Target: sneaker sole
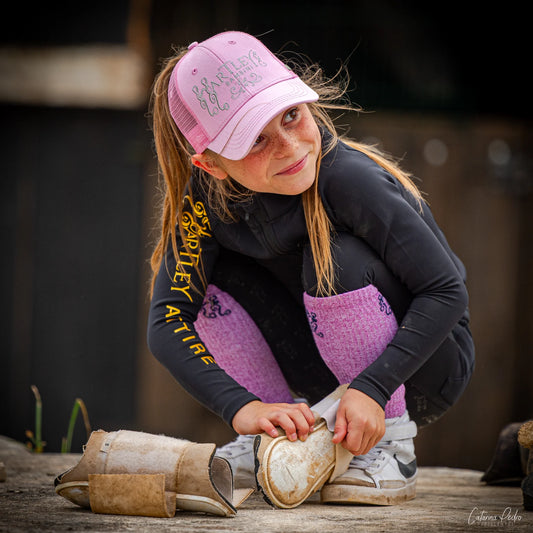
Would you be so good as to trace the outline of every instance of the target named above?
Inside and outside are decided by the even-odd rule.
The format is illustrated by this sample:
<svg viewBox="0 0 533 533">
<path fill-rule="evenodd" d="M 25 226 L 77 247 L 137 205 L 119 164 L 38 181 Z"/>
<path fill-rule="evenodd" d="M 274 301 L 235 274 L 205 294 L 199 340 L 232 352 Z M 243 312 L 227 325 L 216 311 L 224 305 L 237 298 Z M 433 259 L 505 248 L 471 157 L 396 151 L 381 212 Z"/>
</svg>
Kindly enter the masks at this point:
<svg viewBox="0 0 533 533">
<path fill-rule="evenodd" d="M 369 487 L 356 485 L 340 484 L 331 483 L 324 486 L 321 491 L 321 503 L 346 504 L 360 504 L 384 506 L 397 505 L 415 498 L 416 494 L 416 476 L 409 480 L 405 486 L 397 489 L 378 489 L 374 487 Z"/>
</svg>

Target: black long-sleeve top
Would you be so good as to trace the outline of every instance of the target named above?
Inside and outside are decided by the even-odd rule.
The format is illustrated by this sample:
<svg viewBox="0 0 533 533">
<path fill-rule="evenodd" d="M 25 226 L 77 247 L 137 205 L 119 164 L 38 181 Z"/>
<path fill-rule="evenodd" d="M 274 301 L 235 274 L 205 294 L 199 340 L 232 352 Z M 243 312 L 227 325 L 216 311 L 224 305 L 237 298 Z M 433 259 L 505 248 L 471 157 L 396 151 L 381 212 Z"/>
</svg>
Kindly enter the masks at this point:
<svg viewBox="0 0 533 533">
<path fill-rule="evenodd" d="M 413 298 L 395 336 L 380 357 L 353 380 L 350 386 L 367 394 L 384 407 L 393 392 L 422 366 L 461 318 L 468 318 L 465 268 L 450 248 L 426 204 L 421 204 L 390 174 L 361 152 L 340 143 L 322 159 L 318 181 L 319 193 L 328 215 L 336 230 L 348 231 L 366 241 L 377 253 L 395 276 L 407 287 Z M 149 315 L 148 342 L 152 352 L 191 395 L 230 424 L 235 413 L 247 403 L 258 398 L 242 387 L 220 368 L 195 331 L 193 324 L 201 307 L 204 295 L 193 290 L 193 286 L 203 288 L 193 265 L 201 261 L 208 282 L 222 246 L 254 258 L 267 267 L 276 263 L 276 275 L 294 290 L 301 273 L 283 269 L 284 262 L 275 260 L 287 253 L 300 253 L 307 234 L 301 197 L 256 192 L 249 200 L 232 206 L 238 218 L 236 222 L 224 222 L 211 211 L 193 175 L 191 182 L 194 200 L 187 195 L 183 220 L 191 253 L 186 253 L 178 234 L 181 269 L 177 269 L 171 247 L 162 262 L 156 281 Z"/>
</svg>

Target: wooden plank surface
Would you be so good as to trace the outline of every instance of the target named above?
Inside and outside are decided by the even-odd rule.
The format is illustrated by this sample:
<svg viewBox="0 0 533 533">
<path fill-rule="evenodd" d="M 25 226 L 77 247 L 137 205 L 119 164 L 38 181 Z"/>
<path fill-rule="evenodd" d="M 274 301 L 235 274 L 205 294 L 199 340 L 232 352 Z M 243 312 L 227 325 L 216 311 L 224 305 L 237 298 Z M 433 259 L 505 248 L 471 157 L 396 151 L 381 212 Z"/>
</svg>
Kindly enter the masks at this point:
<svg viewBox="0 0 533 533">
<path fill-rule="evenodd" d="M 305 532 L 314 533 L 363 531 L 368 532 L 404 530 L 408 532 L 501 531 L 533 531 L 533 513 L 523 510 L 521 490 L 517 487 L 489 487 L 480 482 L 481 472 L 475 470 L 428 467 L 419 470 L 417 498 L 400 506 L 387 507 L 321 505 L 317 494 L 296 509 L 282 510 L 270 508 L 257 493 L 246 501 L 233 518 L 221 518 L 199 513 L 177 512 L 175 517 L 167 519 L 123 516 L 98 515 L 78 507 L 56 495 L 53 488 L 54 477 L 79 462 L 80 454 L 31 454 L 19 443 L 0 436 L 0 460 L 5 464 L 6 481 L 0 483 L 0 531 L 13 533 L 33 531 L 104 531 L 213 532 L 226 531 L 254 533 L 283 532 Z"/>
</svg>

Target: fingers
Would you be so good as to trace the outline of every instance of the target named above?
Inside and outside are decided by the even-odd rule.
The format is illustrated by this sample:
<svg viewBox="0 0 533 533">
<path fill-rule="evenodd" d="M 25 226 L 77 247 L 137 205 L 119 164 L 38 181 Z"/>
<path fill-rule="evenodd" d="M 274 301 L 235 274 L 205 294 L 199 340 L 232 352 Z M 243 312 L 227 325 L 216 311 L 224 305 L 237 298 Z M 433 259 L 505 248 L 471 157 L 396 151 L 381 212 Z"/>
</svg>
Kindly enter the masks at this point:
<svg viewBox="0 0 533 533">
<path fill-rule="evenodd" d="M 367 453 L 380 441 L 384 434 L 385 428 L 374 418 L 370 419 L 360 419 L 356 421 L 352 421 L 350 425 L 346 436 L 341 445 L 348 450 L 354 455 L 363 455 Z"/>
<path fill-rule="evenodd" d="M 285 406 L 275 409 L 270 420 L 280 426 L 285 432 L 289 441 L 295 441 L 299 439 L 305 441 L 308 435 L 312 430 L 315 420 L 313 413 L 306 404 L 286 404 Z"/>
<path fill-rule="evenodd" d="M 305 440 L 310 432 L 311 432 L 315 422 L 315 417 L 308 405 L 302 403 L 292 404 L 283 403 L 275 404 L 269 404 L 258 401 L 254 401 L 247 404 L 236 413 L 232 422 L 234 429 L 241 434 L 253 434 L 264 432 L 275 438 L 279 435 L 277 427 L 282 428 L 286 434 L 288 439 L 292 441 L 299 440 Z"/>
<path fill-rule="evenodd" d="M 315 415 L 308 405 L 304 403 L 300 403 L 296 404 L 293 405 L 296 405 L 300 409 L 304 416 L 308 424 L 312 429 L 314 425 L 316 420 L 315 419 Z"/>
<path fill-rule="evenodd" d="M 271 421 L 264 417 L 258 420 L 258 423 L 260 430 L 266 433 L 272 437 L 275 438 L 280 435 L 279 434 L 279 433 L 275 426 L 270 422 Z"/>
<path fill-rule="evenodd" d="M 341 400 L 337 413 L 333 443 L 339 443 L 354 455 L 363 455 L 369 452 L 381 439 L 385 432 L 385 421 L 383 409 L 372 399 L 359 391 L 349 388 Z"/>
<path fill-rule="evenodd" d="M 371 422 L 363 421 L 357 421 L 360 423 L 351 423 L 349 427 L 346 419 L 342 415 L 337 417 L 332 440 L 334 444 L 342 443 L 342 446 L 348 450 L 354 455 L 364 455 L 379 442 L 382 436 L 381 432 L 378 426 L 374 426 Z"/>
<path fill-rule="evenodd" d="M 354 455 L 361 455 L 367 453 L 379 440 L 379 432 L 378 428 L 373 426 L 373 420 L 367 420 L 359 418 L 352 419 L 348 423 L 345 410 L 338 410 L 332 442 L 336 444 L 341 443 L 343 447 L 350 451 Z"/>
<path fill-rule="evenodd" d="M 337 444 L 343 441 L 347 434 L 347 423 L 346 419 L 343 415 L 338 413 L 334 429 L 334 434 L 332 439 L 333 443 Z"/>
</svg>

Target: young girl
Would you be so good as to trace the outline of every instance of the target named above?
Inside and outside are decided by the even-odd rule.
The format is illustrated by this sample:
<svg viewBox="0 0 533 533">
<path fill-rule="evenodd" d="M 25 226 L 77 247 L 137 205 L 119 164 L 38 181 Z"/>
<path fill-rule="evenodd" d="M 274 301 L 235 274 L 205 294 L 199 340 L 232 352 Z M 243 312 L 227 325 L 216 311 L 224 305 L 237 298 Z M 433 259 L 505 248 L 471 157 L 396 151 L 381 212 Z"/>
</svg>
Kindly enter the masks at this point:
<svg viewBox="0 0 533 533">
<path fill-rule="evenodd" d="M 223 418 L 241 437 L 218 452 L 232 461 L 237 485 L 253 484 L 252 435 L 264 432 L 275 437 L 280 426 L 291 440 L 305 440 L 315 421 L 308 404 L 318 401 L 342 383 L 350 383 L 337 410 L 333 442 L 341 444 L 355 456 L 347 472 L 322 488 L 322 501 L 348 503 L 399 503 L 415 496 L 416 463 L 413 442 L 417 427 L 433 422 L 457 401 L 469 380 L 474 366 L 474 349 L 469 329 L 464 267 L 449 246 L 414 184 L 404 172 L 374 149 L 338 136 L 327 111 L 345 107 L 335 101 L 343 92 L 322 79 L 319 68 L 307 68 L 299 77 L 251 35 L 228 31 L 192 45 L 167 61 L 155 82 L 152 105 L 155 145 L 165 185 L 161 236 L 152 257 L 154 277 L 148 332 L 150 350 L 193 397 Z M 241 458 L 234 451 L 240 446 L 245 450 Z"/>
</svg>

